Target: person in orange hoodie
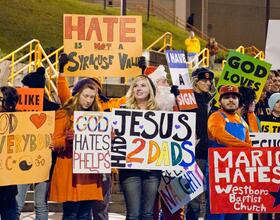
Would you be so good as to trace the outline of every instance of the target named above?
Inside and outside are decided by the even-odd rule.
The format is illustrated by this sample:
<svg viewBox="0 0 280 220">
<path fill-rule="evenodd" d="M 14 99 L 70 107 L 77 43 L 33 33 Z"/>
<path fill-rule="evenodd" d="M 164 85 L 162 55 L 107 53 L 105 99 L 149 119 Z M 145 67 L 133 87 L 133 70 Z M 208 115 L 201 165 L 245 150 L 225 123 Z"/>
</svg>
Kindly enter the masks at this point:
<svg viewBox="0 0 280 220">
<path fill-rule="evenodd" d="M 221 109 L 215 112 L 209 117 L 208 122 L 208 134 L 210 142 L 210 146 L 215 148 L 220 147 L 251 147 L 252 145 L 249 134 L 249 129 L 247 124 L 237 112 L 239 107 L 239 103 L 240 95 L 238 87 L 234 85 L 225 85 L 220 87 L 219 94 L 220 94 L 219 101 Z M 212 220 L 217 219 L 222 220 L 226 219 L 239 220 L 241 219 L 242 214 L 210 214 L 209 193 L 209 174 L 207 169 L 206 171 L 206 181 L 207 179 L 206 187 L 207 187 L 206 191 L 208 196 L 206 220 Z"/>
<path fill-rule="evenodd" d="M 91 209 L 95 200 L 103 200 L 101 181 L 101 175 L 97 174 L 72 174 L 72 162 L 73 164 L 72 156 L 74 132 L 73 131 L 73 121 L 74 111 L 102 111 L 102 108 L 98 102 L 97 98 L 98 90 L 98 85 L 93 83 L 91 79 L 83 79 L 77 83 L 73 89 L 72 96 L 63 106 L 61 109 L 56 112 L 55 129 L 52 139 L 52 149 L 58 151 L 58 157 L 55 165 L 50 188 L 50 201 L 63 202 L 63 219 L 91 219 Z"/>
</svg>

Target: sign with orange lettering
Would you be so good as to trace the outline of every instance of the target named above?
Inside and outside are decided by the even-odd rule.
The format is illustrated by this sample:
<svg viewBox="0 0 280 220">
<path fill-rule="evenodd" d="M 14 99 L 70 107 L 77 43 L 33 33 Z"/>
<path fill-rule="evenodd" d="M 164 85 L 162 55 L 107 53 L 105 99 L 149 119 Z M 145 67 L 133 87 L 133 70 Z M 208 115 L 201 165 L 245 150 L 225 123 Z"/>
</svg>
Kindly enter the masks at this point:
<svg viewBox="0 0 280 220">
<path fill-rule="evenodd" d="M 80 15 L 66 14 L 64 17 L 64 30 L 63 34 L 64 40 L 64 51 L 68 54 L 69 62 L 65 67 L 65 74 L 69 76 L 95 76 L 99 77 L 110 76 L 135 76 L 141 73 L 138 64 L 138 60 L 142 53 L 142 16 L 108 16 L 86 15 Z"/>
<path fill-rule="evenodd" d="M 19 100 L 17 106 L 16 105 L 16 110 L 21 111 L 43 111 L 43 103 L 44 89 L 42 88 L 17 88 L 17 91 L 19 95 Z"/>
</svg>

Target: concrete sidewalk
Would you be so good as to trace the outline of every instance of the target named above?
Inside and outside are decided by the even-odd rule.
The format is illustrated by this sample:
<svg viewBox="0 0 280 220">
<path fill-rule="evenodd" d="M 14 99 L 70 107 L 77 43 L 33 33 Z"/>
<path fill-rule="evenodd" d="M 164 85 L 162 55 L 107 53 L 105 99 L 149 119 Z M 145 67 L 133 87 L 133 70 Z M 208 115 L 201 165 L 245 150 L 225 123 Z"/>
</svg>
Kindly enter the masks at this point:
<svg viewBox="0 0 280 220">
<path fill-rule="evenodd" d="M 21 217 L 20 219 L 23 220 L 35 220 L 35 216 L 34 212 L 22 212 Z M 125 220 L 125 216 L 119 214 L 113 213 L 109 213 L 109 220 Z M 51 220 L 61 220 L 62 218 L 62 213 L 59 213 L 49 212 L 49 216 L 48 219 Z"/>
</svg>

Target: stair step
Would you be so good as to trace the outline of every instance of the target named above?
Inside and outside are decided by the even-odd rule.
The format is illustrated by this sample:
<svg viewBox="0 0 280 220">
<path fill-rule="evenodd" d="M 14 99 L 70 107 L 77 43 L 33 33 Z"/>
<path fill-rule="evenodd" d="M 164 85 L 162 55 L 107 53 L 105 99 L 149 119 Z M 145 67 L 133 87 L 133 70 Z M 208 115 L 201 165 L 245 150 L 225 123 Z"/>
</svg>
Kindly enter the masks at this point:
<svg viewBox="0 0 280 220">
<path fill-rule="evenodd" d="M 121 214 L 125 214 L 126 212 L 126 210 L 124 202 L 110 202 L 109 208 L 109 212 L 111 212 Z"/>
</svg>

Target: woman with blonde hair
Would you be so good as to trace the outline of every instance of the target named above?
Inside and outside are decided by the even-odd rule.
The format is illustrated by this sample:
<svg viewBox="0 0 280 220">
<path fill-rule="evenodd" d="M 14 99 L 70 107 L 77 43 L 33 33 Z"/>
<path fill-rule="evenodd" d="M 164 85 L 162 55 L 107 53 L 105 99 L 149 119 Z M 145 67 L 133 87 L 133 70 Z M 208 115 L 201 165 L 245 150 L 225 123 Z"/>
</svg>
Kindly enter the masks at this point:
<svg viewBox="0 0 280 220">
<path fill-rule="evenodd" d="M 73 123 L 74 111 L 98 111 L 102 110 L 97 100 L 98 92 L 98 85 L 94 84 L 91 79 L 83 79 L 78 82 L 73 89 L 72 94 L 73 95 L 56 114 L 55 131 L 52 140 L 53 149 L 59 152 L 51 182 L 50 193 L 50 200 L 64 203 L 63 204 L 63 220 L 70 219 L 91 219 L 91 210 L 94 200 L 102 200 L 101 175 L 99 174 L 73 174 L 72 169 L 73 159 L 72 161 L 73 140 L 74 136 L 73 129 Z"/>
<path fill-rule="evenodd" d="M 126 217 L 127 220 L 138 219 L 152 220 L 155 201 L 160 181 L 161 175 L 161 171 L 155 170 L 138 170 L 130 169 L 128 170 L 122 169 L 119 170 L 119 175 L 121 187 L 124 194 L 127 212 Z M 148 77 L 144 75 L 140 75 L 135 78 L 132 83 L 127 93 L 126 98 L 126 108 L 130 109 L 153 110 L 158 110 L 158 106 L 155 99 L 156 91 L 155 87 L 153 83 Z"/>
</svg>

